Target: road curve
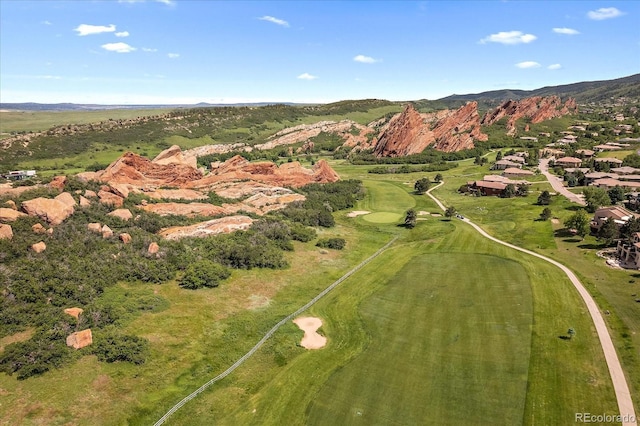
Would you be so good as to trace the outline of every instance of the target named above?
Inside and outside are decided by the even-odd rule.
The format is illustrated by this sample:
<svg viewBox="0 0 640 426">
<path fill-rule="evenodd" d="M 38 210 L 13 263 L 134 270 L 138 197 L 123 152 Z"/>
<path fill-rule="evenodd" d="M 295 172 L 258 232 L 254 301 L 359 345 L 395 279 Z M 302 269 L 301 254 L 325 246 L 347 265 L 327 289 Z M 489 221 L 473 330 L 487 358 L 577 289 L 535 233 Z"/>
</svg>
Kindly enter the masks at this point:
<svg viewBox="0 0 640 426">
<path fill-rule="evenodd" d="M 594 324 L 601 344 L 612 381 L 618 404 L 620 414 L 625 421 L 621 422 L 625 426 L 637 426 L 637 420 L 629 388 L 621 365 L 604 319 L 596 303 L 589 293 L 576 276 L 571 270 L 562 264 L 552 259 L 537 253 L 503 241 L 496 238 L 488 234 L 479 226 L 466 218 L 462 220 L 470 225 L 483 236 L 495 242 L 536 257 L 548 262 L 560 268 L 568 277 L 584 301 Z M 445 207 L 436 197 L 431 194 L 431 190 L 435 189 L 443 183 L 427 191 L 427 195 L 444 211 Z"/>
<path fill-rule="evenodd" d="M 563 195 L 570 201 L 578 204 L 583 206 L 587 205 L 581 195 L 576 194 L 570 191 L 564 186 L 562 178 L 559 177 L 552 174 L 548 171 L 549 159 L 540 159 L 539 166 L 540 171 L 547 179 L 555 191 Z"/>
</svg>

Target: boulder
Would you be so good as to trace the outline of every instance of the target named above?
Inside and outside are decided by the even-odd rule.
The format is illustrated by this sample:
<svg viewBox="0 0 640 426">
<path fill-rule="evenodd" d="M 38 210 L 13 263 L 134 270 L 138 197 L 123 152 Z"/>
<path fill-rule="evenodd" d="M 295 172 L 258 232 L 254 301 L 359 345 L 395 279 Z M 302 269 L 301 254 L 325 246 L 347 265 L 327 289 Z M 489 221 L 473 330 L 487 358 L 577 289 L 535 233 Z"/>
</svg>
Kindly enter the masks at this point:
<svg viewBox="0 0 640 426">
<path fill-rule="evenodd" d="M 79 205 L 84 208 L 88 207 L 92 204 L 91 203 L 88 199 L 83 196 L 80 196 L 79 201 Z"/>
<path fill-rule="evenodd" d="M 132 239 L 132 237 L 127 233 L 121 233 L 120 235 L 119 233 L 119 238 L 124 244 L 128 244 L 131 243 Z"/>
<path fill-rule="evenodd" d="M 83 309 L 82 308 L 74 307 L 72 308 L 68 308 L 64 309 L 64 313 L 69 315 L 77 319 L 78 319 L 79 315 L 83 312 Z"/>
<path fill-rule="evenodd" d="M 130 190 L 128 186 L 124 184 L 111 184 L 109 187 L 110 192 L 111 192 L 123 198 L 127 198 L 130 192 Z"/>
<path fill-rule="evenodd" d="M 199 223 L 187 226 L 179 226 L 162 229 L 159 233 L 162 237 L 168 240 L 177 240 L 186 237 L 204 237 L 224 233 L 230 233 L 239 230 L 245 230 L 249 228 L 254 221 L 250 217 L 242 215 L 230 216 Z"/>
<path fill-rule="evenodd" d="M 102 233 L 102 225 L 99 223 L 89 223 L 87 226 L 88 230 L 95 233 Z"/>
<path fill-rule="evenodd" d="M 86 197 L 91 197 L 96 198 L 97 196 L 96 192 L 86 189 L 84 195 Z"/>
<path fill-rule="evenodd" d="M 109 215 L 108 216 L 116 217 L 124 221 L 127 221 L 133 218 L 133 216 L 129 209 L 117 209 L 107 214 Z"/>
<path fill-rule="evenodd" d="M 56 189 L 60 191 L 63 191 L 67 180 L 66 176 L 55 176 L 48 185 L 48 187 L 52 189 Z"/>
<path fill-rule="evenodd" d="M 62 193 L 55 197 L 55 199 L 63 203 L 68 206 L 73 207 L 77 204 L 73 197 L 70 193 L 66 192 L 62 192 Z"/>
<path fill-rule="evenodd" d="M 19 212 L 13 209 L 9 208 L 0 208 L 0 221 L 3 222 L 12 222 L 18 219 L 18 218 L 27 216 L 25 213 Z"/>
<path fill-rule="evenodd" d="M 7 200 L 4 204 L 4 205 L 13 210 L 17 210 L 17 207 L 15 201 L 11 200 Z"/>
<path fill-rule="evenodd" d="M 46 232 L 47 234 L 51 236 L 51 234 L 52 236 L 54 231 L 52 227 L 51 227 L 47 229 Z"/>
<path fill-rule="evenodd" d="M 67 337 L 66 342 L 67 346 L 74 347 L 72 348 L 79 349 L 85 347 L 92 344 L 92 334 L 91 329 L 88 329 L 73 333 Z"/>
<path fill-rule="evenodd" d="M 151 242 L 148 248 L 148 253 L 151 254 L 157 254 L 159 250 L 159 245 L 155 242 Z"/>
<path fill-rule="evenodd" d="M 6 239 L 11 240 L 13 237 L 12 227 L 9 225 L 4 224 L 0 224 L 0 239 Z"/>
<path fill-rule="evenodd" d="M 56 199 L 49 199 L 40 197 L 35 199 L 29 200 L 22 203 L 22 208 L 29 216 L 37 216 L 54 226 L 61 223 L 74 213 L 74 208 Z"/>
<path fill-rule="evenodd" d="M 100 190 L 98 194 L 99 199 L 101 204 L 113 206 L 118 208 L 123 206 L 124 200 L 123 198 L 113 193 L 102 190 Z"/>
<path fill-rule="evenodd" d="M 110 238 L 113 236 L 113 232 L 105 223 L 101 229 L 102 237 L 106 239 L 106 238 Z"/>
<path fill-rule="evenodd" d="M 155 157 L 152 161 L 154 164 L 161 165 L 165 165 L 174 164 L 187 166 L 196 169 L 197 167 L 197 159 L 195 155 L 184 154 L 181 149 L 178 145 L 174 145 L 169 148 L 163 151 Z"/>
<path fill-rule="evenodd" d="M 36 224 L 32 226 L 32 231 L 37 234 L 45 234 L 47 233 L 47 229 L 41 224 L 40 223 L 36 223 Z"/>
<path fill-rule="evenodd" d="M 31 247 L 32 250 L 37 253 L 40 253 L 46 250 L 46 244 L 42 241 L 39 242 L 34 244 Z"/>
</svg>

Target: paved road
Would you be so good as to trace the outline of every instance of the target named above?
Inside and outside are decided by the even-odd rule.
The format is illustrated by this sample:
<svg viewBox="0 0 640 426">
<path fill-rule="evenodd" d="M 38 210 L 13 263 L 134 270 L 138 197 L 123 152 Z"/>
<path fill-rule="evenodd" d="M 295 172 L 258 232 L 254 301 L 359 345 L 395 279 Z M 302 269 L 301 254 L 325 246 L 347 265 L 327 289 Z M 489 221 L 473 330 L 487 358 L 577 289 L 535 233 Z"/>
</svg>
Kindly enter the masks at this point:
<svg viewBox="0 0 640 426">
<path fill-rule="evenodd" d="M 603 317 L 596 303 L 574 273 L 568 268 L 562 264 L 545 256 L 503 241 L 489 235 L 479 226 L 466 218 L 462 220 L 470 225 L 483 236 L 493 241 L 516 250 L 526 253 L 546 261 L 560 268 L 568 277 L 584 301 L 595 326 L 605 357 L 614 388 L 620 413 L 623 418 L 629 420 L 621 423 L 625 426 L 637 426 L 637 420 L 629 388 L 607 327 Z M 444 212 L 445 207 L 436 197 L 431 194 L 431 191 L 443 183 L 429 190 L 426 194 L 433 199 Z"/>
<path fill-rule="evenodd" d="M 547 179 L 552 186 L 555 191 L 561 194 L 571 201 L 580 205 L 584 206 L 586 204 L 582 195 L 575 194 L 566 188 L 563 183 L 563 179 L 559 177 L 552 174 L 548 171 L 549 159 L 540 159 L 539 168 L 541 172 Z"/>
</svg>

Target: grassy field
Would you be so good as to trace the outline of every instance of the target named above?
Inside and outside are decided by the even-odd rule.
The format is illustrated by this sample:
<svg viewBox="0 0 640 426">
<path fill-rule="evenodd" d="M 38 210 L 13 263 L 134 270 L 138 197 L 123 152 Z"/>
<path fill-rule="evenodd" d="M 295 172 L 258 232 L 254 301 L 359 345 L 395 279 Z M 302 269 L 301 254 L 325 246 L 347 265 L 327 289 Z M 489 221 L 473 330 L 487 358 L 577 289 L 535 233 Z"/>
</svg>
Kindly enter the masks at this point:
<svg viewBox="0 0 640 426">
<path fill-rule="evenodd" d="M 52 127 L 64 124 L 85 124 L 94 123 L 111 119 L 128 119 L 146 116 L 159 115 L 170 111 L 173 109 L 114 109 L 112 110 L 77 111 L 0 111 L 0 138 L 5 136 L 13 132 L 20 132 L 39 131 L 46 130 Z"/>
</svg>

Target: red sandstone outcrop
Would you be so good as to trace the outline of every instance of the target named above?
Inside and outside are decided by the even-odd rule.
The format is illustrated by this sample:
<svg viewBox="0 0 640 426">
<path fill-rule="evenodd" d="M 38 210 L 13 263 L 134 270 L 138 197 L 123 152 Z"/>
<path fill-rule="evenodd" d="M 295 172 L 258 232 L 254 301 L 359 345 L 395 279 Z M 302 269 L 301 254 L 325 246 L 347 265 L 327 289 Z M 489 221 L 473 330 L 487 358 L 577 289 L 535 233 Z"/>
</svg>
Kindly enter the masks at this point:
<svg viewBox="0 0 640 426">
<path fill-rule="evenodd" d="M 91 203 L 88 199 L 83 196 L 80 196 L 79 201 L 80 208 L 81 207 L 88 207 L 92 204 Z"/>
<path fill-rule="evenodd" d="M 48 185 L 48 187 L 52 189 L 56 189 L 60 191 L 63 191 L 67 180 L 66 176 L 55 176 Z"/>
<path fill-rule="evenodd" d="M 103 225 L 101 229 L 102 237 L 104 239 L 113 237 L 113 233 L 112 229 L 105 224 L 106 225 Z"/>
<path fill-rule="evenodd" d="M 6 239 L 11 240 L 13 237 L 12 227 L 9 225 L 4 224 L 0 224 L 0 239 Z"/>
<path fill-rule="evenodd" d="M 154 158 L 152 162 L 159 165 L 167 165 L 172 164 L 181 165 L 185 165 L 195 169 L 197 168 L 197 159 L 195 155 L 183 153 L 178 145 L 174 145 L 169 148 L 163 151 Z"/>
<path fill-rule="evenodd" d="M 121 233 L 120 235 L 119 233 L 119 238 L 124 244 L 128 244 L 131 243 L 132 239 L 131 235 L 127 233 Z"/>
<path fill-rule="evenodd" d="M 170 215 L 181 215 L 190 217 L 197 216 L 215 216 L 229 214 L 228 210 L 222 207 L 204 203 L 154 203 L 137 207 L 148 212 L 152 212 L 163 216 Z"/>
<path fill-rule="evenodd" d="M 40 253 L 45 251 L 47 247 L 45 243 L 43 241 L 39 241 L 41 242 L 36 243 L 31 246 L 31 249 L 36 253 Z"/>
<path fill-rule="evenodd" d="M 8 207 L 5 208 L 9 208 L 13 210 L 17 210 L 17 206 L 14 200 L 8 200 L 3 204 Z"/>
<path fill-rule="evenodd" d="M 103 190 L 101 190 L 97 193 L 101 203 L 105 205 L 110 205 L 116 207 L 122 207 L 124 203 L 124 199 L 120 196 Z"/>
<path fill-rule="evenodd" d="M 0 208 L 0 221 L 3 222 L 12 222 L 16 220 L 21 217 L 27 216 L 25 213 L 19 212 L 13 209 L 9 208 Z"/>
<path fill-rule="evenodd" d="M 52 225 L 58 225 L 61 223 L 74 213 L 74 208 L 56 199 L 49 199 L 40 197 L 35 199 L 29 200 L 22 203 L 22 208 L 29 216 L 37 216 Z"/>
<path fill-rule="evenodd" d="M 32 231 L 36 234 L 45 234 L 47 233 L 47 229 L 41 224 L 39 223 L 37 223 L 32 226 Z"/>
<path fill-rule="evenodd" d="M 102 231 L 102 225 L 99 223 L 90 223 L 87 225 L 87 229 L 91 232 L 97 233 L 101 233 Z"/>
<path fill-rule="evenodd" d="M 157 254 L 159 251 L 159 246 L 156 242 L 152 242 L 148 247 L 148 250 L 147 250 L 149 254 Z"/>
<path fill-rule="evenodd" d="M 62 192 L 62 193 L 56 196 L 55 199 L 70 207 L 73 207 L 77 205 L 77 204 L 73 197 L 70 193 L 66 192 Z"/>
<path fill-rule="evenodd" d="M 470 102 L 456 111 L 446 110 L 428 114 L 420 114 L 410 103 L 401 114 L 393 118 L 375 142 L 374 152 L 378 157 L 387 156 L 395 157 L 420 153 L 429 146 L 444 152 L 453 152 L 474 147 L 474 140 L 484 141 L 488 139 L 487 135 L 482 133 L 476 102 Z"/>
<path fill-rule="evenodd" d="M 74 347 L 72 348 L 79 349 L 85 347 L 92 344 L 92 334 L 91 329 L 88 329 L 73 333 L 67 337 L 66 342 L 67 346 Z"/>
<path fill-rule="evenodd" d="M 517 134 L 516 121 L 523 118 L 529 118 L 532 123 L 538 123 L 553 118 L 559 117 L 577 112 L 577 105 L 574 99 L 570 98 L 563 103 L 558 96 L 550 96 L 546 97 L 536 96 L 515 101 L 511 100 L 506 101 L 497 108 L 486 113 L 482 119 L 481 125 L 490 125 L 505 117 L 509 117 L 506 124 L 507 134 L 513 136 Z"/>
<path fill-rule="evenodd" d="M 126 209 L 117 209 L 107 214 L 109 216 L 116 217 L 124 221 L 127 221 L 133 218 L 133 215 L 130 210 Z"/>
<path fill-rule="evenodd" d="M 83 308 L 73 307 L 72 308 L 68 308 L 64 309 L 64 313 L 69 315 L 77 319 L 78 319 L 79 315 L 83 312 Z"/>
<path fill-rule="evenodd" d="M 186 189 L 157 189 L 152 191 L 145 191 L 144 195 L 154 199 L 179 200 L 204 200 L 208 198 L 208 195 L 202 192 L 194 190 Z"/>
<path fill-rule="evenodd" d="M 162 237 L 168 240 L 175 240 L 187 237 L 204 237 L 224 233 L 229 233 L 238 230 L 245 230 L 249 228 L 254 221 L 249 217 L 240 215 L 238 216 L 231 216 L 199 223 L 188 226 L 179 226 L 162 229 L 159 233 Z"/>
</svg>

